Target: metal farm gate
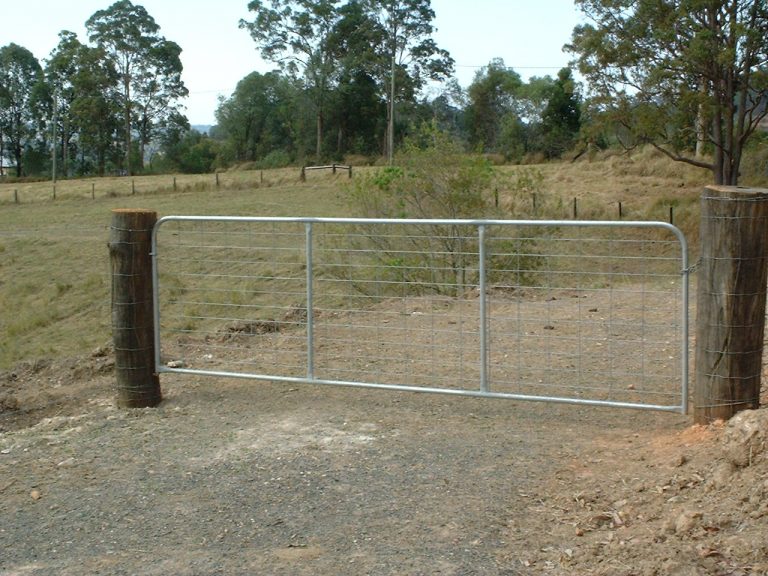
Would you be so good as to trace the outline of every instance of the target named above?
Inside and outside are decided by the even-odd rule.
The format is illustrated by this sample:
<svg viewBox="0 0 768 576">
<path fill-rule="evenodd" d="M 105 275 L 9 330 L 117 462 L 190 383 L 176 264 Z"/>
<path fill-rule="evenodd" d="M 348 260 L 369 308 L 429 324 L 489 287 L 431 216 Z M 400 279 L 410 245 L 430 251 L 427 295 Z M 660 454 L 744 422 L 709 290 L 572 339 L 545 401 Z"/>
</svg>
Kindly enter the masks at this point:
<svg viewBox="0 0 768 576">
<path fill-rule="evenodd" d="M 153 254 L 156 372 L 179 373 L 444 393 L 448 394 L 687 412 L 688 389 L 688 268 L 686 240 L 677 227 L 661 222 L 465 220 L 412 220 L 169 216 L 158 221 L 153 234 Z"/>
</svg>

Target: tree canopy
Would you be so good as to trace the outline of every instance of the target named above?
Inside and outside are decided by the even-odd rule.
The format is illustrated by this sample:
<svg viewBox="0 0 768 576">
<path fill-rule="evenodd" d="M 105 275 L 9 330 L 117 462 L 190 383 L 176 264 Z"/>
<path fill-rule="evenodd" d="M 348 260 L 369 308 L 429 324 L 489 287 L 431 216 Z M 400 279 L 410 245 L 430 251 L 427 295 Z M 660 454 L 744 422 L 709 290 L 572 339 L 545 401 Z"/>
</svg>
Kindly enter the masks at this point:
<svg viewBox="0 0 768 576">
<path fill-rule="evenodd" d="M 174 110 L 174 102 L 188 93 L 181 79 L 182 65 L 180 59 L 181 47 L 159 35 L 159 27 L 143 6 L 131 4 L 130 0 L 119 0 L 108 8 L 94 13 L 86 22 L 90 40 L 102 49 L 120 76 L 120 107 L 122 112 L 125 162 L 125 169 L 131 173 L 132 131 L 136 127 L 140 136 L 139 164 L 143 161 L 144 146 L 152 136 L 152 129 L 156 121 L 163 119 Z"/>
<path fill-rule="evenodd" d="M 43 119 L 40 109 L 44 89 L 42 68 L 32 53 L 23 47 L 12 43 L 0 49 L 0 141 L 8 143 L 9 150 L 15 163 L 17 176 L 22 176 L 25 151 L 34 144 Z M 0 149 L 4 151 L 4 144 Z"/>
<path fill-rule="evenodd" d="M 588 81 L 597 103 L 633 137 L 632 144 L 649 143 L 671 158 L 711 170 L 715 184 L 737 184 L 744 146 L 768 111 L 768 4 L 761 0 L 575 0 L 590 22 L 576 27 L 569 48 L 577 57 L 579 69 Z M 708 145 L 712 152 L 712 161 L 691 153 L 697 140 Z"/>
<path fill-rule="evenodd" d="M 479 69 L 470 85 L 463 88 L 453 76 L 454 58 L 435 42 L 435 13 L 430 0 L 244 0 L 252 17 L 238 22 L 276 69 L 246 74 L 231 95 L 220 98 L 213 129 L 194 131 L 181 108 L 188 91 L 182 80 L 181 46 L 161 35 L 160 28 L 146 9 L 127 0 L 118 0 L 86 20 L 87 40 L 62 30 L 57 47 L 42 64 L 25 48 L 12 43 L 0 48 L 0 160 L 9 159 L 19 175 L 47 173 L 59 161 L 65 175 L 121 173 L 156 170 L 207 170 L 243 162 L 265 167 L 363 156 L 369 163 L 392 154 L 426 124 L 448 133 L 469 152 L 494 156 L 494 161 L 535 162 L 565 157 L 587 145 L 654 146 L 670 157 L 711 171 L 715 182 L 734 185 L 749 141 L 768 112 L 768 5 L 757 0 L 574 0 L 587 19 L 575 29 L 568 46 L 582 75 L 564 67 L 556 76 L 525 77 L 496 57 Z"/>
</svg>

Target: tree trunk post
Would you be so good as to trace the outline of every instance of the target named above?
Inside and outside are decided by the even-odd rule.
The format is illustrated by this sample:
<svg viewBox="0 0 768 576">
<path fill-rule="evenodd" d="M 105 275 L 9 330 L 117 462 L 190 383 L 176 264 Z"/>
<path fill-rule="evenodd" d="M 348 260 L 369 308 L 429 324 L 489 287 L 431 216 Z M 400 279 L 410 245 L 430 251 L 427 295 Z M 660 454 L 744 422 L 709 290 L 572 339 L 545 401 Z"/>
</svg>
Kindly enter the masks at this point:
<svg viewBox="0 0 768 576">
<path fill-rule="evenodd" d="M 766 303 L 766 284 L 768 277 L 768 190 L 725 186 L 706 186 L 701 201 L 701 263 L 697 287 L 697 321 L 695 358 L 694 421 L 698 424 L 706 424 L 718 419 L 726 420 L 741 410 L 757 408 L 759 403 Z"/>
<path fill-rule="evenodd" d="M 117 388 L 117 406 L 123 408 L 140 408 L 157 406 L 162 399 L 158 375 L 155 371 L 154 323 L 152 278 L 151 243 L 152 229 L 158 217 L 154 211 L 138 209 L 117 209 L 112 212 L 109 246 L 112 280 L 112 326 L 115 357 Z"/>
</svg>

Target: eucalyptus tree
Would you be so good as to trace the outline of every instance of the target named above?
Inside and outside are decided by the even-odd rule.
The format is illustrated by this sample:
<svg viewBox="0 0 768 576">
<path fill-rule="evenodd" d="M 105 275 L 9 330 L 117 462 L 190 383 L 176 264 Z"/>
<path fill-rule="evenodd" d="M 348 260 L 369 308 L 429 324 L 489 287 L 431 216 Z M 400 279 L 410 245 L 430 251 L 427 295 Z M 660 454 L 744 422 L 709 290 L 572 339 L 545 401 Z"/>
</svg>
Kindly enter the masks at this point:
<svg viewBox="0 0 768 576">
<path fill-rule="evenodd" d="M 310 94 L 315 109 L 316 125 L 316 155 L 319 160 L 323 154 L 323 140 L 326 109 L 328 98 L 335 81 L 336 65 L 333 48 L 329 40 L 335 25 L 339 18 L 339 0 L 251 0 L 248 5 L 248 10 L 255 13 L 254 21 L 240 20 L 240 27 L 247 29 L 259 48 L 263 58 L 278 64 L 284 72 L 295 78 L 301 78 Z"/>
<path fill-rule="evenodd" d="M 399 98 L 412 99 L 414 94 L 419 91 L 427 80 L 441 81 L 450 77 L 454 69 L 454 61 L 447 51 L 438 47 L 433 38 L 435 13 L 431 6 L 430 0 L 367 0 L 372 15 L 384 31 L 383 42 L 377 51 L 389 66 L 389 71 L 382 83 L 388 87 L 387 93 L 388 109 L 388 154 L 391 162 L 393 157 L 394 141 L 395 101 Z"/>
<path fill-rule="evenodd" d="M 589 22 L 575 27 L 569 48 L 576 56 L 580 71 L 590 83 L 594 98 L 605 110 L 610 110 L 618 123 L 632 135 L 635 143 L 649 143 L 671 158 L 710 170 L 716 184 L 737 184 L 744 146 L 768 112 L 768 4 L 762 0 L 575 0 Z M 711 148 L 713 160 L 695 156 L 692 143 L 703 138 Z"/>
<path fill-rule="evenodd" d="M 53 119 L 56 124 L 57 141 L 53 143 L 54 153 L 60 159 L 63 173 L 68 175 L 71 164 L 71 156 L 80 150 L 80 171 L 91 171 L 91 158 L 95 161 L 99 173 L 103 174 L 106 160 L 118 126 L 114 87 L 118 80 L 116 72 L 102 50 L 82 44 L 73 32 L 63 30 L 59 35 L 59 43 L 46 61 L 45 71 L 46 81 L 55 103 L 56 112 Z"/>
<path fill-rule="evenodd" d="M 335 139 L 336 152 L 340 155 L 348 151 L 363 154 L 371 154 L 380 151 L 382 139 L 386 129 L 386 117 L 385 98 L 379 80 L 385 76 L 389 67 L 377 48 L 383 45 L 387 33 L 376 19 L 372 18 L 366 0 L 351 0 L 339 8 L 339 17 L 328 40 L 337 63 L 337 81 L 331 104 L 331 120 L 336 130 Z"/>
<path fill-rule="evenodd" d="M 46 76 L 57 103 L 58 131 L 64 170 L 72 163 L 69 158 L 70 152 L 79 152 L 78 172 L 105 174 L 108 160 L 112 162 L 115 151 L 114 141 L 120 126 L 118 95 L 115 88 L 120 80 L 112 62 L 101 48 L 88 46 L 80 42 L 73 32 L 61 31 L 59 44 L 50 55 L 46 65 Z"/>
<path fill-rule="evenodd" d="M 86 23 L 90 41 L 102 49 L 117 71 L 120 78 L 120 105 L 123 119 L 124 157 L 125 169 L 131 173 L 132 130 L 135 126 L 140 132 L 140 151 L 151 136 L 154 124 L 177 110 L 176 102 L 188 93 L 181 79 L 182 66 L 180 58 L 181 48 L 176 44 L 167 40 L 159 33 L 160 28 L 152 17 L 142 6 L 132 4 L 129 0 L 119 0 L 106 9 L 98 11 L 89 18 Z"/>
<path fill-rule="evenodd" d="M 60 158 L 62 162 L 62 171 L 67 176 L 70 143 L 72 138 L 72 131 L 70 119 L 70 113 L 71 103 L 75 96 L 70 80 L 74 73 L 74 54 L 81 45 L 74 33 L 67 31 L 62 31 L 59 35 L 59 44 L 50 55 L 44 70 L 46 81 L 52 94 L 54 111 L 53 120 L 55 133 L 59 138 L 52 141 L 52 147 L 54 159 Z"/>
<path fill-rule="evenodd" d="M 23 159 L 26 151 L 34 146 L 39 135 L 44 114 L 43 107 L 45 97 L 43 69 L 35 56 L 27 49 L 14 43 L 0 47 L 0 131 L 4 147 L 8 145 L 9 151 L 16 165 L 16 173 L 20 178 L 24 173 Z"/>
</svg>

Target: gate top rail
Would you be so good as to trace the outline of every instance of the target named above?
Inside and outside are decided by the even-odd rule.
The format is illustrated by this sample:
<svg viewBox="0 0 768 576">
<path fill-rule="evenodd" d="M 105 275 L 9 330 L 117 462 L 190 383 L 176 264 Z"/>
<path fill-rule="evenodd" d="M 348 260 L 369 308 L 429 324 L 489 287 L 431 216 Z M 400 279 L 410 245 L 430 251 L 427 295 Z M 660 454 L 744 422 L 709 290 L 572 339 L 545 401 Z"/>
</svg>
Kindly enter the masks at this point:
<svg viewBox="0 0 768 576">
<path fill-rule="evenodd" d="M 277 217 L 255 216 L 228 216 L 170 215 L 158 219 L 153 230 L 154 239 L 160 226 L 168 221 L 192 221 L 243 222 L 325 224 L 375 224 L 430 225 L 495 226 L 593 227 L 622 228 L 630 227 L 639 228 L 658 228 L 665 229 L 672 233 L 680 243 L 682 263 L 682 273 L 687 274 L 689 270 L 687 241 L 683 233 L 676 225 L 663 221 L 568 220 L 508 219 L 417 219 L 341 217 Z"/>
<path fill-rule="evenodd" d="M 160 218 L 157 222 L 155 228 L 168 221 L 203 221 L 301 223 L 358 224 L 395 224 L 412 225 L 425 224 L 448 225 L 475 225 L 557 226 L 568 227 L 621 227 L 664 228 L 675 234 L 683 243 L 685 241 L 682 231 L 674 225 L 664 221 L 600 220 L 556 220 L 534 219 L 458 219 L 372 218 L 348 217 L 277 217 L 255 216 L 230 216 L 170 215 Z"/>
</svg>

